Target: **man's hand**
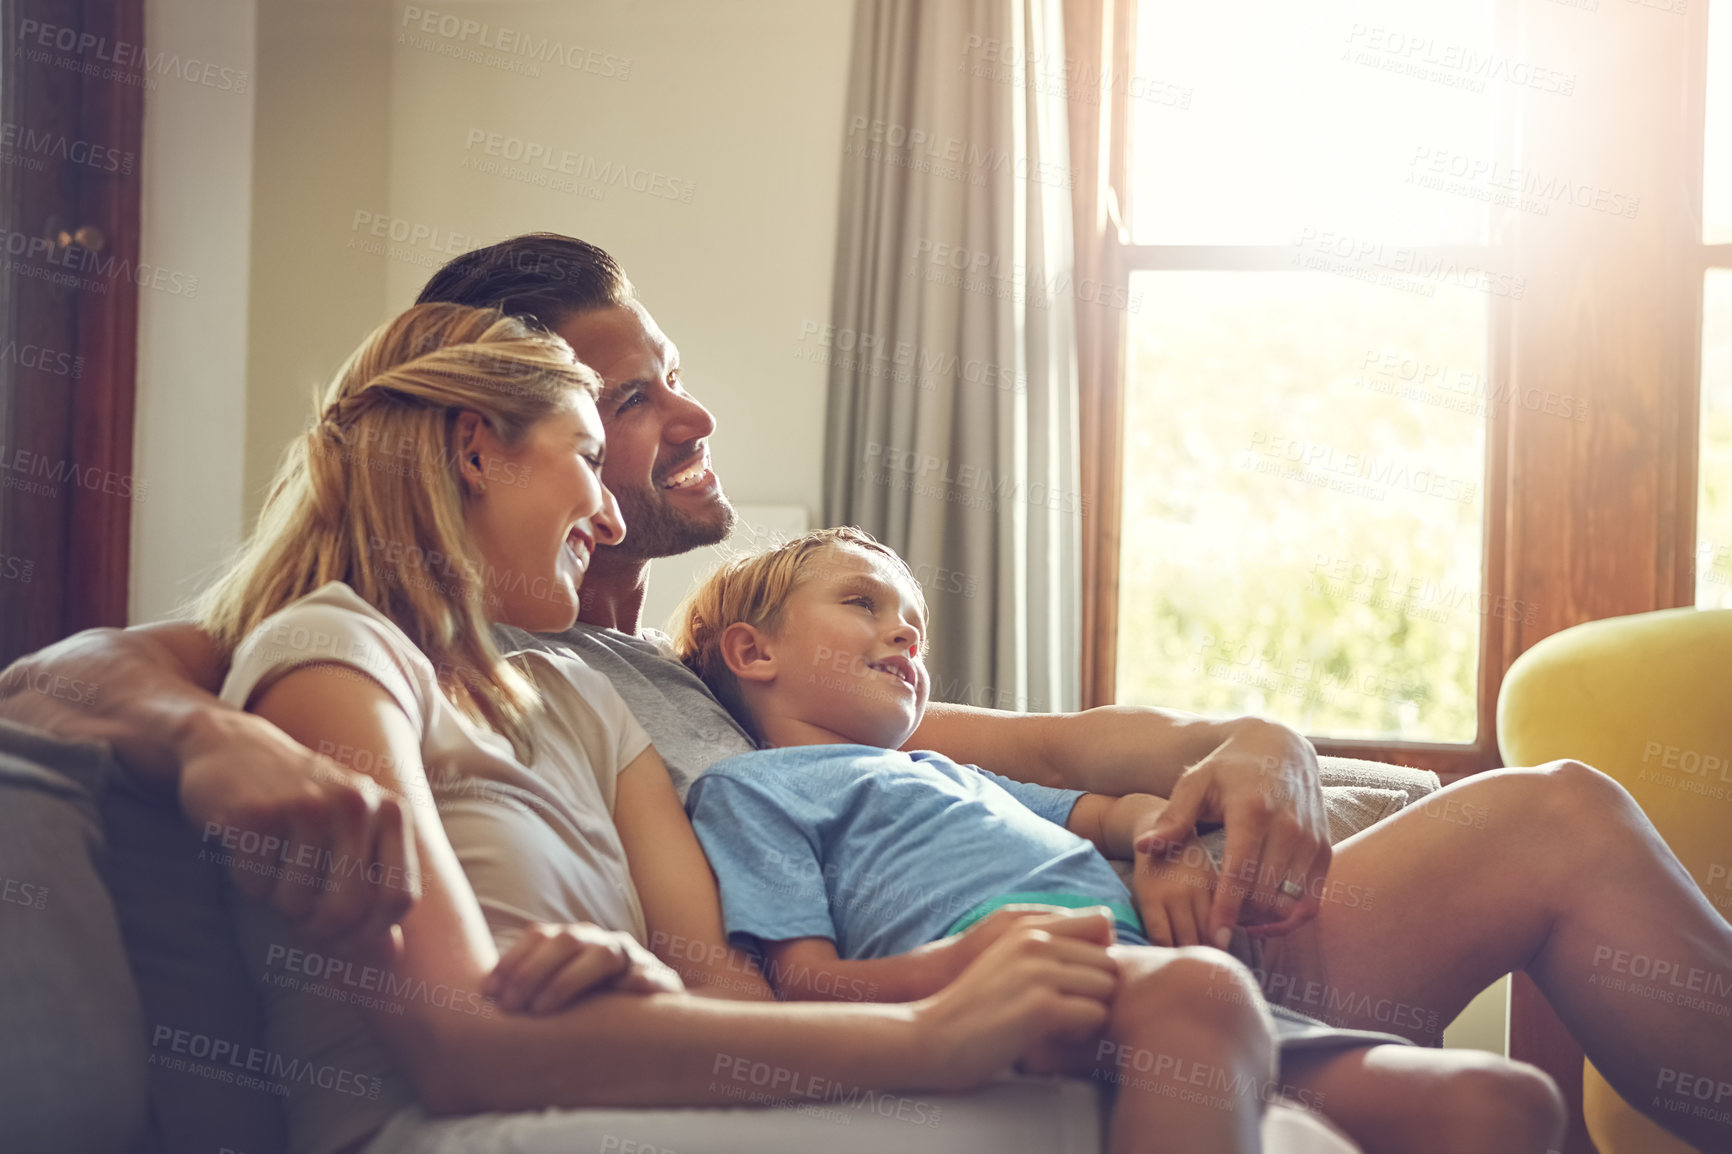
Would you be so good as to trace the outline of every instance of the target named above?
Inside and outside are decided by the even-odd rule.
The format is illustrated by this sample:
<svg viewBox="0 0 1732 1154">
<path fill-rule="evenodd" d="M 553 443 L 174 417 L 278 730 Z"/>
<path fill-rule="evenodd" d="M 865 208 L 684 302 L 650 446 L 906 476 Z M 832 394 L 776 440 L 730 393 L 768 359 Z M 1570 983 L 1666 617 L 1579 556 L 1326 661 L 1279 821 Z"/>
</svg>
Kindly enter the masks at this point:
<svg viewBox="0 0 1732 1154">
<path fill-rule="evenodd" d="M 235 710 L 213 696 L 223 679 L 227 656 L 196 626 L 180 622 L 130 628 L 88 630 L 22 659 L 0 674 L 0 717 L 67 739 L 107 741 L 120 764 L 146 789 L 177 790 L 183 811 L 215 858 L 227 862 L 238 889 L 327 945 L 364 947 L 389 959 L 397 945 L 392 929 L 421 893 L 411 820 L 412 805 L 381 790 L 372 779 L 313 753 L 261 718 Z"/>
<path fill-rule="evenodd" d="M 214 856 L 227 861 L 236 887 L 248 897 L 266 904 L 289 923 L 334 948 L 355 947 L 393 957 L 398 944 L 391 932 L 421 893 L 412 822 L 413 805 L 382 790 L 372 779 L 308 750 L 270 723 L 250 714 L 225 709 L 207 711 L 183 739 L 179 784 L 180 805 Z"/>
<path fill-rule="evenodd" d="M 1169 802 L 1152 829 L 1136 839 L 1138 852 L 1160 854 L 1175 844 L 1181 846 L 1194 835 L 1198 822 L 1223 823 L 1226 828 L 1226 847 L 1220 882 L 1216 888 L 1207 927 L 1210 942 L 1224 950 L 1250 901 L 1252 914 L 1261 913 L 1266 920 L 1252 931 L 1261 936 L 1283 935 L 1316 915 L 1331 857 L 1315 752 L 1308 740 L 1284 726 L 1257 718 L 1237 721 L 1224 741 L 1212 752 L 1185 770 L 1172 790 Z M 1281 891 L 1283 881 L 1299 887 L 1297 899 Z"/>
</svg>

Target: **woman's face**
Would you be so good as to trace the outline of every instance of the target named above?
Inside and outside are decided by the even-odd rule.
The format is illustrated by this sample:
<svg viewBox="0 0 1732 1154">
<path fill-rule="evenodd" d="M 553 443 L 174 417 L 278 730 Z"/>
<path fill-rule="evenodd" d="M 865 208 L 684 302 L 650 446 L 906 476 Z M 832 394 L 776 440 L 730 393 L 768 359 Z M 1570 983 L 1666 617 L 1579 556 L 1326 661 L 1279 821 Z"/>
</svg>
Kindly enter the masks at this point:
<svg viewBox="0 0 1732 1154">
<path fill-rule="evenodd" d="M 595 402 L 586 395 L 573 393 L 569 404 L 533 424 L 518 445 L 508 448 L 483 425 L 475 428 L 462 447 L 464 471 L 471 493 L 466 512 L 467 524 L 481 553 L 485 601 L 492 619 L 531 631 L 546 632 L 568 629 L 577 618 L 580 587 L 596 544 L 618 545 L 627 531 L 613 497 L 599 479 L 606 444 Z"/>
</svg>

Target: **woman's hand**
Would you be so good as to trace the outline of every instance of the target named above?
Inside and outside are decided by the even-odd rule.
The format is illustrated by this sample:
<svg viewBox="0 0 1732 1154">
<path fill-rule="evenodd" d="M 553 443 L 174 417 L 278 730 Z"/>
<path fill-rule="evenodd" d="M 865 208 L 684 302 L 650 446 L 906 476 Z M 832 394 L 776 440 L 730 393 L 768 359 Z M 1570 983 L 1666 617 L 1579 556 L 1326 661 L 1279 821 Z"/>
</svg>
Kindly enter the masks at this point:
<svg viewBox="0 0 1732 1154">
<path fill-rule="evenodd" d="M 1214 945 L 1209 935 L 1209 920 L 1219 875 L 1207 850 L 1194 835 L 1182 841 L 1163 843 L 1143 843 L 1136 852 L 1132 888 L 1150 943 L 1166 947 Z"/>
<path fill-rule="evenodd" d="M 910 1083 L 957 1091 L 977 1086 L 1022 1057 L 1045 1050 L 1049 1043 L 1085 1041 L 1105 1026 L 1118 985 L 1119 967 L 1106 948 L 1114 941 L 1112 915 L 1103 908 L 1027 914 L 1002 920 L 997 938 L 944 991 L 913 1005 L 922 1034 L 917 1071 L 911 1071 Z"/>
<path fill-rule="evenodd" d="M 511 950 L 504 955 L 484 983 L 482 993 L 496 1001 L 502 1011 L 542 1015 L 562 1011 L 590 994 L 606 991 L 646 994 L 683 992 L 684 986 L 679 976 L 627 933 L 606 930 L 591 924 L 534 924 L 529 926 Z"/>
<path fill-rule="evenodd" d="M 930 987 L 934 992 L 947 986 L 964 972 L 982 953 L 1027 919 L 1044 915 L 1068 912 L 1066 907 L 1029 903 L 1018 903 L 1003 906 L 982 918 L 961 932 L 921 947 L 912 953 L 923 956 L 923 962 L 930 977 Z"/>
</svg>

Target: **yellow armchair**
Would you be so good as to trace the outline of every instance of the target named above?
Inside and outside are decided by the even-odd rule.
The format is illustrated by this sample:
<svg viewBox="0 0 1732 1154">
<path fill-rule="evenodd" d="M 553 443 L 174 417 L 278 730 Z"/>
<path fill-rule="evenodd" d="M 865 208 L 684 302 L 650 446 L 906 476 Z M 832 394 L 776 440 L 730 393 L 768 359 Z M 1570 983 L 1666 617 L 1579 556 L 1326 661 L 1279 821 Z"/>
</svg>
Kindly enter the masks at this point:
<svg viewBox="0 0 1732 1154">
<path fill-rule="evenodd" d="M 1732 610 L 1672 609 L 1588 622 L 1554 634 L 1523 654 L 1507 672 L 1498 700 L 1498 738 L 1506 765 L 1531 765 L 1565 757 L 1579 759 L 1611 775 L 1628 789 L 1715 907 L 1732 921 Z M 1583 1098 L 1587 1130 L 1602 1154 L 1690 1154 L 1693 1149 L 1631 1109 L 1589 1063 L 1584 1063 Z"/>
</svg>

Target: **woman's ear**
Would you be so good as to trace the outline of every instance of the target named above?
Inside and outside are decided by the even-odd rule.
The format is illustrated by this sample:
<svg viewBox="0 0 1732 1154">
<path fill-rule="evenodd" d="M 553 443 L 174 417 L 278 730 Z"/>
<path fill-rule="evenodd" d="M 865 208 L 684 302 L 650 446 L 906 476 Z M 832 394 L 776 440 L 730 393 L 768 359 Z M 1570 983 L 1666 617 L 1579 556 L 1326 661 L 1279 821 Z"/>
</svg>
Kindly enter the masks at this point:
<svg viewBox="0 0 1732 1154">
<path fill-rule="evenodd" d="M 457 456 L 458 474 L 469 490 L 476 493 L 485 492 L 485 479 L 489 466 L 485 456 L 490 448 L 490 431 L 480 414 L 470 411 L 464 411 L 458 414 L 453 431 L 453 441 Z"/>
<path fill-rule="evenodd" d="M 762 683 L 772 681 L 777 674 L 775 658 L 769 647 L 769 637 L 757 628 L 744 622 L 736 622 L 723 631 L 719 644 L 720 653 L 725 664 L 737 679 Z"/>
</svg>

